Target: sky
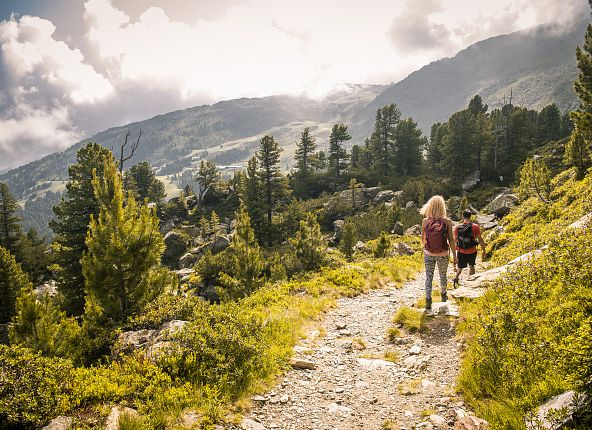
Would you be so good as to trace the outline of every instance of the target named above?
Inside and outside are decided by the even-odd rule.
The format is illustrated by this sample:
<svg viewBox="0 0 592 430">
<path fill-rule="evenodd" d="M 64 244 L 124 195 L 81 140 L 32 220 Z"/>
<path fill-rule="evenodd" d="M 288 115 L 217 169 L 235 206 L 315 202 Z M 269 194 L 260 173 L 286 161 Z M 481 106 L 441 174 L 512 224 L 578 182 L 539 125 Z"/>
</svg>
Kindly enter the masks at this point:
<svg viewBox="0 0 592 430">
<path fill-rule="evenodd" d="M 384 84 L 398 81 L 425 64 L 454 54 L 473 43 L 492 36 L 528 29 L 540 24 L 551 23 L 567 28 L 575 18 L 589 13 L 587 0 L 297 0 L 0 0 L 0 170 L 17 166 L 67 147 L 102 130 L 178 109 L 241 97 L 259 97 L 277 94 L 303 95 L 316 98 L 344 89 L 348 83 Z"/>
</svg>

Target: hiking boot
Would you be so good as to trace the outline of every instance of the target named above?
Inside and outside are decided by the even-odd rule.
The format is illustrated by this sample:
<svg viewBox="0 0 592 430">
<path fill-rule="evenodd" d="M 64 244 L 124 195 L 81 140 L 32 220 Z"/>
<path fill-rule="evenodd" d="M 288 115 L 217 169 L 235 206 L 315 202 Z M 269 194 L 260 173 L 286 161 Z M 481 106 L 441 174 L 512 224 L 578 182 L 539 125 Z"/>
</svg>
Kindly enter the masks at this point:
<svg viewBox="0 0 592 430">
<path fill-rule="evenodd" d="M 458 276 L 456 277 L 452 280 L 453 286 L 453 288 L 458 288 L 459 286 L 459 280 Z"/>
<path fill-rule="evenodd" d="M 430 298 L 426 298 L 426 302 L 425 309 L 427 310 L 431 310 L 432 306 L 432 301 L 431 296 Z"/>
<path fill-rule="evenodd" d="M 442 302 L 446 302 L 447 300 L 447 293 L 445 292 L 443 293 L 441 293 L 441 300 Z"/>
</svg>

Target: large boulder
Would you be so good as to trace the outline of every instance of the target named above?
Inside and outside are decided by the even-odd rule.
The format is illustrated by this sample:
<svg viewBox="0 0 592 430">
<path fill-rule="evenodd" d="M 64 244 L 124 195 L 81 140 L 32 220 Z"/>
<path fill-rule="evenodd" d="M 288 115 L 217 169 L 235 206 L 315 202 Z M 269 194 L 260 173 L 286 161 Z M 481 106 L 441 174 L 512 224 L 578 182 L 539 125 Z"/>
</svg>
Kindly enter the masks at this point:
<svg viewBox="0 0 592 430">
<path fill-rule="evenodd" d="M 533 421 L 527 421 L 526 426 L 528 430 L 540 430 L 544 429 L 551 430 L 556 430 L 562 428 L 564 423 L 568 422 L 576 410 L 574 403 L 575 391 L 568 391 L 552 398 L 537 408 Z M 554 411 L 565 411 L 566 413 L 558 423 L 553 417 Z"/>
<path fill-rule="evenodd" d="M 178 265 L 180 269 L 190 268 L 191 267 L 198 261 L 201 254 L 186 253 L 179 259 L 179 263 Z"/>
<path fill-rule="evenodd" d="M 421 236 L 422 232 L 421 227 L 421 225 L 417 224 L 413 226 L 408 228 L 404 233 L 406 235 L 416 235 Z"/>
<path fill-rule="evenodd" d="M 474 416 L 465 416 L 465 417 L 455 422 L 454 426 L 454 430 L 485 430 L 489 429 L 489 423 L 486 421 L 481 419 Z"/>
<path fill-rule="evenodd" d="M 69 430 L 73 428 L 73 419 L 70 417 L 62 416 L 58 416 L 50 421 L 48 425 L 44 426 L 42 430 Z"/>
<path fill-rule="evenodd" d="M 399 221 L 397 221 L 394 226 L 391 232 L 393 234 L 399 235 L 403 235 L 404 233 L 404 228 L 403 224 Z"/>
<path fill-rule="evenodd" d="M 397 242 L 394 246 L 394 253 L 397 255 L 413 255 L 415 252 L 409 245 L 403 242 Z"/>
<path fill-rule="evenodd" d="M 461 186 L 463 191 L 471 192 L 480 182 L 480 171 L 476 171 L 467 176 L 464 181 L 463 181 Z"/>
<path fill-rule="evenodd" d="M 381 191 L 380 187 L 369 187 L 367 188 L 360 188 L 363 192 L 365 199 L 367 202 L 371 201 L 376 198 Z"/>
<path fill-rule="evenodd" d="M 333 222 L 334 233 L 332 237 L 328 240 L 331 245 L 336 245 L 340 242 L 342 235 L 343 230 L 345 223 L 346 222 L 342 219 L 338 219 Z"/>
<path fill-rule="evenodd" d="M 409 201 L 405 204 L 405 208 L 408 209 L 417 209 L 417 206 L 415 202 L 413 201 Z"/>
<path fill-rule="evenodd" d="M 511 209 L 516 205 L 518 201 L 518 197 L 514 194 L 510 194 L 502 193 L 495 197 L 493 201 L 488 204 L 484 209 L 485 212 L 489 214 L 495 214 L 499 218 L 500 218 L 509 213 Z"/>
<path fill-rule="evenodd" d="M 173 230 L 168 232 L 164 237 L 165 251 L 163 255 L 163 259 L 167 262 L 172 263 L 176 263 L 179 259 L 185 252 L 189 244 L 189 238 L 186 234 L 179 232 Z"/>
<path fill-rule="evenodd" d="M 156 351 L 160 351 L 168 348 L 174 344 L 169 341 L 172 336 L 182 330 L 188 322 L 181 320 L 173 320 L 163 324 L 157 329 L 144 329 L 124 332 L 119 335 L 112 351 L 112 356 L 116 357 L 123 353 L 130 353 L 136 350 L 143 350 L 149 358 L 153 358 L 158 355 Z"/>
<path fill-rule="evenodd" d="M 223 251 L 230 246 L 231 242 L 231 236 L 227 235 L 217 235 L 213 240 L 210 245 L 211 252 L 215 254 Z"/>
<path fill-rule="evenodd" d="M 127 407 L 117 406 L 113 406 L 106 422 L 105 430 L 120 430 L 120 420 L 121 416 L 126 416 L 134 418 L 139 417 L 138 412 L 134 409 Z"/>
<path fill-rule="evenodd" d="M 56 280 L 50 280 L 34 288 L 34 292 L 39 299 L 43 296 L 47 296 L 51 298 L 55 297 L 58 293 L 58 289 L 56 285 Z"/>
<path fill-rule="evenodd" d="M 481 230 L 486 231 L 484 230 L 489 230 L 494 228 L 498 226 L 497 218 L 495 214 L 490 214 L 488 215 L 478 215 L 476 219 L 476 223 L 480 226 Z"/>
<path fill-rule="evenodd" d="M 389 202 L 395 198 L 395 194 L 396 193 L 391 190 L 383 190 L 385 191 L 381 191 L 373 198 L 372 202 L 376 204 L 379 204 Z"/>
</svg>

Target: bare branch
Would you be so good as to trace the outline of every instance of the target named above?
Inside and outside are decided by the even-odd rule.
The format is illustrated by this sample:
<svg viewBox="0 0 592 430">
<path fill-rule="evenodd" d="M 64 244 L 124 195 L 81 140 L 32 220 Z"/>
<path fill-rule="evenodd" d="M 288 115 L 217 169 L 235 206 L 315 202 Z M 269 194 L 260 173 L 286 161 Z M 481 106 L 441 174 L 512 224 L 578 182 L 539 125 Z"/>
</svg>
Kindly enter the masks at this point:
<svg viewBox="0 0 592 430">
<path fill-rule="evenodd" d="M 131 133 L 129 127 L 123 144 L 121 147 L 119 167 L 121 176 L 123 173 L 124 163 L 133 157 L 139 145 L 141 136 L 142 135 L 141 128 L 137 139 L 134 143 L 133 142 L 130 153 L 127 157 L 124 157 L 124 149 L 128 142 L 128 139 Z"/>
</svg>

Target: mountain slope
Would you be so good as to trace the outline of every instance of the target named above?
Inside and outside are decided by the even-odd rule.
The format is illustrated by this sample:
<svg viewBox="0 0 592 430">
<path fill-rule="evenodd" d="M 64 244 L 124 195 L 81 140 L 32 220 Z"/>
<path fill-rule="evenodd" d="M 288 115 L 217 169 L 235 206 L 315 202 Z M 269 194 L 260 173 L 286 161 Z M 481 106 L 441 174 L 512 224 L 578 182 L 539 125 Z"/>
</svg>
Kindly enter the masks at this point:
<svg viewBox="0 0 592 430">
<path fill-rule="evenodd" d="M 587 21 L 579 21 L 570 30 L 560 33 L 559 29 L 548 26 L 541 26 L 528 32 L 519 32 L 490 38 L 472 45 L 461 51 L 452 58 L 446 58 L 432 63 L 411 74 L 403 80 L 390 86 L 354 118 L 356 137 L 360 138 L 367 135 L 372 129 L 374 112 L 379 108 L 390 103 L 397 103 L 404 117 L 412 116 L 427 134 L 433 123 L 446 121 L 451 114 L 466 107 L 469 100 L 478 93 L 490 107 L 499 107 L 512 93 L 512 102 L 516 105 L 539 109 L 552 102 L 557 103 L 562 110 L 572 109 L 577 106 L 573 83 L 577 75 L 575 60 L 575 48 L 583 43 Z"/>
</svg>

